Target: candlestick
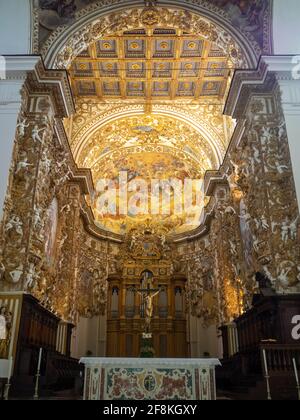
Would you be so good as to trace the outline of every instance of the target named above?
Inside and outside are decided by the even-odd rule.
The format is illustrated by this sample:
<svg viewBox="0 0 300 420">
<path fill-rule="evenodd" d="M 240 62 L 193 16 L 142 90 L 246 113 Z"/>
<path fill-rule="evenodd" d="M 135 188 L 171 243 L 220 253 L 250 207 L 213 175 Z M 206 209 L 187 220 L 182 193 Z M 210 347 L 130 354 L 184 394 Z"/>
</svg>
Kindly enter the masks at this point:
<svg viewBox="0 0 300 420">
<path fill-rule="evenodd" d="M 270 381 L 269 383 L 270 378 L 268 370 L 268 366 L 267 362 L 266 351 L 264 348 L 263 350 L 264 368 L 265 372 L 265 376 L 267 388 L 267 394 L 268 400 L 272 400 L 270 386 Z"/>
<path fill-rule="evenodd" d="M 8 375 L 7 382 L 5 386 L 4 395 L 4 399 L 7 400 L 9 399 L 9 392 L 11 385 L 11 381 L 13 365 L 13 359 L 11 356 L 9 360 L 8 371 Z"/>
<path fill-rule="evenodd" d="M 42 356 L 43 349 L 41 348 L 40 347 L 39 356 L 38 365 L 38 369 L 36 370 L 40 371 L 41 366 Z"/>
<path fill-rule="evenodd" d="M 268 376 L 268 367 L 267 363 L 266 352 L 264 348 L 263 351 L 263 356 L 264 362 L 265 376 Z"/>
<path fill-rule="evenodd" d="M 297 366 L 295 358 L 293 358 L 293 364 L 295 376 L 297 386 L 298 396 L 298 400 L 300 400 L 300 389 L 299 380 Z"/>
<path fill-rule="evenodd" d="M 38 400 L 39 398 L 39 387 L 40 373 L 42 357 L 43 350 L 44 349 L 40 348 L 39 355 L 38 365 L 37 369 L 36 380 L 35 389 L 34 400 Z"/>
</svg>

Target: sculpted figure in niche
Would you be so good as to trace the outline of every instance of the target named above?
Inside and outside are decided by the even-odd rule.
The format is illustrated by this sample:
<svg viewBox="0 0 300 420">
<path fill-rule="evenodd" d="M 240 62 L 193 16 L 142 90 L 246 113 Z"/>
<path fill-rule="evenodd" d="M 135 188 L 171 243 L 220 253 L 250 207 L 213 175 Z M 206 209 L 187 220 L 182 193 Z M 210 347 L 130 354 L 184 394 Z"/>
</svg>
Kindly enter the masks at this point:
<svg viewBox="0 0 300 420">
<path fill-rule="evenodd" d="M 240 207 L 240 227 L 244 250 L 245 259 L 248 266 L 248 267 L 252 267 L 253 263 L 252 248 L 253 250 L 253 238 L 250 226 L 251 219 L 251 215 L 249 214 L 246 206 L 244 200 L 241 200 Z"/>
<path fill-rule="evenodd" d="M 0 263 L 0 281 L 2 281 L 4 277 L 5 273 L 6 269 L 5 271 L 5 267 L 3 263 L 1 261 Z"/>
<path fill-rule="evenodd" d="M 7 359 L 8 357 L 11 331 L 12 315 L 11 313 L 7 311 L 6 307 L 2 307 L 0 310 L 0 359 Z"/>
</svg>

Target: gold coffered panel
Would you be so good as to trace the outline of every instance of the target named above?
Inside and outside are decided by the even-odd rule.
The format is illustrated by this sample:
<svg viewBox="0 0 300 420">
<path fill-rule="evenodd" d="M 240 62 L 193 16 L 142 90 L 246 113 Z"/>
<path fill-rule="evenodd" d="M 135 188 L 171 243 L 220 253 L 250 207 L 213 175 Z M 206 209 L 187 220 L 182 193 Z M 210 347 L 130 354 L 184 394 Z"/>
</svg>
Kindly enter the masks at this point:
<svg viewBox="0 0 300 420">
<path fill-rule="evenodd" d="M 220 100 L 224 99 L 232 65 L 228 57 L 210 41 L 186 34 L 180 30 L 160 29 L 153 29 L 149 29 L 124 32 L 122 36 L 109 37 L 98 41 L 90 46 L 87 50 L 75 59 L 70 69 L 71 80 L 74 93 L 79 97 L 96 97 L 102 100 L 113 98 L 128 99 L 137 99 L 145 101 L 158 101 L 161 97 L 165 100 L 213 98 Z"/>
</svg>

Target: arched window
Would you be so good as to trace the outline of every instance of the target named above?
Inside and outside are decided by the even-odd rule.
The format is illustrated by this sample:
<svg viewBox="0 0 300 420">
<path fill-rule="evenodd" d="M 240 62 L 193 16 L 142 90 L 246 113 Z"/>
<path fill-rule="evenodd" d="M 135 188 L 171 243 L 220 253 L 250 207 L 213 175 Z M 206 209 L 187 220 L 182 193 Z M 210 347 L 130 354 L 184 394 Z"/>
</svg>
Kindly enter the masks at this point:
<svg viewBox="0 0 300 420">
<path fill-rule="evenodd" d="M 158 304 L 159 317 L 162 318 L 167 318 L 168 316 L 168 296 L 166 288 L 159 293 Z"/>
<path fill-rule="evenodd" d="M 181 317 L 183 313 L 183 292 L 181 287 L 176 287 L 175 290 L 175 316 L 177 317 Z"/>
<path fill-rule="evenodd" d="M 135 293 L 133 290 L 129 289 L 127 290 L 126 291 L 125 310 L 125 316 L 128 318 L 133 318 L 135 313 Z"/>
<path fill-rule="evenodd" d="M 115 287 L 112 288 L 111 305 L 111 317 L 114 318 L 118 318 L 119 314 L 119 288 L 115 286 Z"/>
</svg>

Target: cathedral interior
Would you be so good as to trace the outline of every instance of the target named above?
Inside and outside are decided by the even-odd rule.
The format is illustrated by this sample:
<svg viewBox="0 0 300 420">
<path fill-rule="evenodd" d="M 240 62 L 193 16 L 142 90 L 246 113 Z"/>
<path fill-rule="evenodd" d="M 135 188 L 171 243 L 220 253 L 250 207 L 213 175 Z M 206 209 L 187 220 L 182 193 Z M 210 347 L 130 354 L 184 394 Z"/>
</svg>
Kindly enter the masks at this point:
<svg viewBox="0 0 300 420">
<path fill-rule="evenodd" d="M 3 29 L 0 52 L 4 56 L 6 75 L 0 78 L 1 189 L 0 200 L 0 359 L 11 361 L 9 384 L 2 377 L 2 396 L 33 396 L 37 364 L 39 368 L 41 394 L 47 395 L 67 389 L 75 389 L 83 368 L 78 363 L 79 358 L 140 358 L 144 350 L 161 359 L 220 359 L 222 366 L 216 370 L 218 398 L 239 399 L 267 399 L 272 391 L 273 398 L 297 399 L 297 372 L 300 368 L 300 175 L 298 166 L 300 121 L 300 70 L 295 74 L 299 56 L 300 32 L 296 17 L 300 18 L 299 2 L 287 0 L 292 6 L 283 12 L 277 0 L 143 1 L 25 0 L 0 1 Z M 290 50 L 284 50 L 287 40 L 275 34 L 278 16 L 287 16 L 290 29 Z M 14 19 L 13 3 L 20 7 Z M 9 34 L 16 30 L 17 43 Z M 245 392 L 237 394 L 242 382 Z"/>
</svg>

